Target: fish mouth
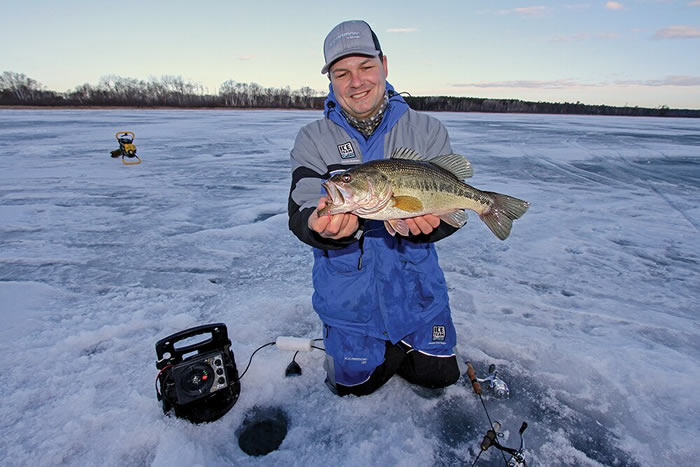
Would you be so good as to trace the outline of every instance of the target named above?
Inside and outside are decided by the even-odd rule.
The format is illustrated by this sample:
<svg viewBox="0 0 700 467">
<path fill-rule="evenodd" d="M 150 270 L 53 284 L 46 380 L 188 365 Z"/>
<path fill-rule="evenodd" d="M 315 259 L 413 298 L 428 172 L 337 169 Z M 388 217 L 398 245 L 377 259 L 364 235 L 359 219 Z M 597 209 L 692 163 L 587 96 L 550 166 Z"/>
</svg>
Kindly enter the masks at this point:
<svg viewBox="0 0 700 467">
<path fill-rule="evenodd" d="M 326 191 L 330 199 L 332 205 L 340 206 L 340 205 L 344 204 L 345 200 L 343 194 L 333 182 L 327 181 L 322 184 Z"/>
</svg>

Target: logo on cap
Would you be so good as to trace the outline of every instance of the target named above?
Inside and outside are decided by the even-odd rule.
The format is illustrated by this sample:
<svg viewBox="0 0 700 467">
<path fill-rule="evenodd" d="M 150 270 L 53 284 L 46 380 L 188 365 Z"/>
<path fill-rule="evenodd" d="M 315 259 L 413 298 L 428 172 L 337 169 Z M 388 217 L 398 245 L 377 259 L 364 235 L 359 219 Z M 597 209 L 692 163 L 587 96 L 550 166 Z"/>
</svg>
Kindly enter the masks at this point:
<svg viewBox="0 0 700 467">
<path fill-rule="evenodd" d="M 360 37 L 360 32 L 354 31 L 350 32 L 348 32 L 342 33 L 337 36 L 328 44 L 328 48 L 330 48 L 334 46 L 336 42 L 342 39 L 359 39 Z"/>
</svg>

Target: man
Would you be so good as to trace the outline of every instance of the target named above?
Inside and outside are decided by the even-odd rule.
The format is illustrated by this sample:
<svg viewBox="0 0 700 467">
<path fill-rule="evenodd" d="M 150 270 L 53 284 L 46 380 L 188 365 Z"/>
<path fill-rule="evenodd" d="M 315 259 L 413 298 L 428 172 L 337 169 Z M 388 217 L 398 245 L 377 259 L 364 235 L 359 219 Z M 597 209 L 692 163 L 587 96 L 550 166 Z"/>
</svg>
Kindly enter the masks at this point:
<svg viewBox="0 0 700 467">
<path fill-rule="evenodd" d="M 438 120 L 410 109 L 404 100 L 386 80 L 388 68 L 377 37 L 365 21 L 344 21 L 331 30 L 324 42 L 325 63 L 321 72 L 330 76 L 330 92 L 325 102 L 324 117 L 300 129 L 291 153 L 292 179 L 289 201 L 289 227 L 299 239 L 313 247 L 313 305 L 324 324 L 327 384 L 338 395 L 365 395 L 371 393 L 397 374 L 412 383 L 431 388 L 444 387 L 457 381 L 461 373 L 459 360 L 455 351 L 456 335 L 449 308 L 447 288 L 433 243 L 457 230 L 431 215 L 406 219 L 410 229 L 409 237 L 390 236 L 381 222 L 362 219 L 350 213 L 319 217 L 317 213 L 327 203 L 320 183 L 334 173 L 367 161 L 389 157 L 395 148 L 409 147 L 429 158 L 452 153 L 446 129 Z"/>
</svg>

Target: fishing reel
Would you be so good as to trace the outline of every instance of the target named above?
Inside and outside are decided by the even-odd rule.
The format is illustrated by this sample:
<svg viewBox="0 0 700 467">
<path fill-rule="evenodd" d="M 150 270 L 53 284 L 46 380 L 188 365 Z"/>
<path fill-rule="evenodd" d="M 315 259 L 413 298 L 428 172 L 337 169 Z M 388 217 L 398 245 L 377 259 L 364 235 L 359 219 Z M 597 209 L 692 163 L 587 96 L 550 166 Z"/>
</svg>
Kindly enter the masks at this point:
<svg viewBox="0 0 700 467">
<path fill-rule="evenodd" d="M 504 460 L 507 467 L 525 467 L 524 448 L 524 441 L 523 434 L 527 427 L 527 423 L 523 422 L 519 430 L 520 440 L 520 445 L 518 450 L 504 446 L 499 443 L 498 438 L 504 437 L 503 433 L 499 431 L 501 429 L 501 425 L 498 421 L 494 421 L 491 427 L 487 432 L 480 445 L 481 450 L 480 454 L 493 447 L 501 451 L 504 455 Z M 511 454 L 510 458 L 506 459 L 504 454 Z"/>
<path fill-rule="evenodd" d="M 500 377 L 494 363 L 489 366 L 489 375 L 485 378 L 476 378 L 481 385 L 486 387 L 491 395 L 499 399 L 508 398 L 510 395 L 510 391 L 508 386 L 504 380 Z"/>
<path fill-rule="evenodd" d="M 481 450 L 477 456 L 472 466 L 476 465 L 481 454 L 491 447 L 498 449 L 503 455 L 503 459 L 507 467 L 525 467 L 525 463 L 524 450 L 525 448 L 523 435 L 528 426 L 527 422 L 523 422 L 519 430 L 520 438 L 520 445 L 518 449 L 507 447 L 500 444 L 499 439 L 505 437 L 501 430 L 501 424 L 497 421 L 492 422 L 482 395 L 482 384 L 485 385 L 490 394 L 498 398 L 505 398 L 509 396 L 510 392 L 507 384 L 499 376 L 494 364 L 489 365 L 489 375 L 485 378 L 478 378 L 473 367 L 470 362 L 466 362 L 467 368 L 467 375 L 472 385 L 474 392 L 478 395 L 490 424 L 490 428 L 486 433 L 480 445 Z M 510 454 L 510 458 L 506 458 L 506 454 Z"/>
<path fill-rule="evenodd" d="M 156 343 L 157 362 L 156 367 L 160 370 L 156 382 L 157 399 L 162 402 L 163 413 L 167 413 L 173 409 L 176 417 L 183 418 L 195 423 L 211 422 L 221 417 L 231 409 L 239 397 L 240 387 L 238 372 L 225 325 L 220 323 L 200 326 L 185 330 L 164 338 Z M 203 334 L 210 334 L 209 338 L 189 345 L 181 342 Z"/>
</svg>

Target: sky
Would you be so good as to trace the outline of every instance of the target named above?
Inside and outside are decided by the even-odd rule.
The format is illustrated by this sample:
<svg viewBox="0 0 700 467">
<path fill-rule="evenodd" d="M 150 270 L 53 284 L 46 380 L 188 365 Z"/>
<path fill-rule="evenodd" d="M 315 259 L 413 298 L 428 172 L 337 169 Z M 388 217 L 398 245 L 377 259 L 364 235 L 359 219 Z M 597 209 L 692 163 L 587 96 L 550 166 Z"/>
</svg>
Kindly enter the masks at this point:
<svg viewBox="0 0 700 467">
<path fill-rule="evenodd" d="M 122 1 L 115 3 L 74 0 L 3 0 L 0 26 L 0 71 L 21 72 L 54 91 L 66 91 L 84 83 L 97 84 L 102 76 L 115 75 L 146 80 L 172 74 L 200 84 L 214 94 L 226 80 L 272 87 L 327 89 L 328 79 L 321 74 L 323 37 L 338 23 L 348 19 L 365 19 L 377 33 L 389 63 L 389 80 L 397 89 L 415 95 L 444 95 L 597 104 L 700 109 L 700 0 L 540 1 L 420 1 L 382 2 L 370 1 L 340 2 L 302 1 L 289 2 L 183 1 Z"/>
</svg>

